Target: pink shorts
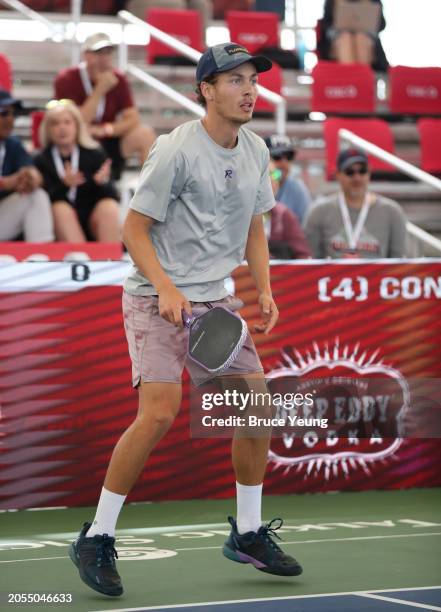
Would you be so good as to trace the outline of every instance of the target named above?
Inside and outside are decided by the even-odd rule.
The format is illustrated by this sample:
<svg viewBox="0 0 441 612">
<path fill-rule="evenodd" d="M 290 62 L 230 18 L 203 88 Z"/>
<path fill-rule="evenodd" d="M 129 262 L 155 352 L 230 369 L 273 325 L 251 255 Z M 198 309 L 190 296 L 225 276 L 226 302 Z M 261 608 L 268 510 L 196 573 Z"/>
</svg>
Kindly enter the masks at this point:
<svg viewBox="0 0 441 612">
<path fill-rule="evenodd" d="M 161 382 L 180 383 L 184 366 L 187 369 L 194 384 L 200 385 L 212 378 L 211 374 L 193 361 L 187 357 L 188 339 L 188 331 L 184 329 L 179 329 L 159 315 L 158 302 L 158 296 L 134 296 L 124 291 L 122 300 L 123 308 L 124 323 L 132 365 L 132 384 L 136 388 L 141 382 Z M 264 372 L 252 339 L 249 332 L 246 341 L 236 360 L 224 374 L 233 375 L 239 375 Z M 210 302 L 211 305 L 222 305 L 234 310 L 241 306 L 240 301 L 231 295 L 221 300 Z M 193 314 L 201 314 L 209 309 L 205 304 L 192 302 L 192 308 Z"/>
</svg>

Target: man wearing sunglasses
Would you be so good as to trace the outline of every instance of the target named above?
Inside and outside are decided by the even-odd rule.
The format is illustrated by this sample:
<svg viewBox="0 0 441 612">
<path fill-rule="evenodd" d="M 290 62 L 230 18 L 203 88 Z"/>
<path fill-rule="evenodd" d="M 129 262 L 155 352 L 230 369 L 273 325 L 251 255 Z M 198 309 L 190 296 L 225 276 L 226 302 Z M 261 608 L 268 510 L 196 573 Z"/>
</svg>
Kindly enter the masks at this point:
<svg viewBox="0 0 441 612">
<path fill-rule="evenodd" d="M 265 139 L 271 158 L 274 163 L 275 167 L 281 171 L 281 176 L 279 184 L 279 189 L 275 195 L 276 201 L 281 202 L 293 212 L 302 224 L 312 201 L 311 194 L 303 181 L 296 176 L 296 171 L 293 165 L 296 153 L 293 143 L 289 137 L 280 135 L 273 135 Z"/>
<path fill-rule="evenodd" d="M 45 191 L 41 189 L 42 178 L 20 141 L 12 135 L 15 115 L 21 109 L 21 102 L 13 98 L 9 92 L 0 88 L 0 241 L 13 240 L 22 234 L 27 242 L 50 242 L 54 240 L 53 223 L 50 201 Z"/>
<path fill-rule="evenodd" d="M 313 206 L 306 220 L 305 233 L 310 244 L 315 258 L 400 258 L 405 255 L 406 219 L 398 203 L 369 191 L 370 170 L 367 156 L 361 151 L 354 149 L 348 149 L 341 152 L 338 157 L 336 178 L 340 187 L 339 192 L 323 199 Z"/>
</svg>

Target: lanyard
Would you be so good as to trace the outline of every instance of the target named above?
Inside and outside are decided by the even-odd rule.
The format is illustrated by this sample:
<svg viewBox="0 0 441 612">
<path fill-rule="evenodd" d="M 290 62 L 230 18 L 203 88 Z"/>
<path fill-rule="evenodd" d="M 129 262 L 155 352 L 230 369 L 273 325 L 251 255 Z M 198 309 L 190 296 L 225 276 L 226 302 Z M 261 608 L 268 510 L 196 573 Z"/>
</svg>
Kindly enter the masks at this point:
<svg viewBox="0 0 441 612">
<path fill-rule="evenodd" d="M 346 236 L 349 246 L 351 250 L 356 250 L 357 245 L 368 214 L 369 206 L 369 195 L 367 192 L 365 198 L 354 228 L 351 222 L 347 205 L 343 193 L 340 191 L 338 199 Z"/>
<path fill-rule="evenodd" d="M 6 153 L 6 149 L 5 144 L 3 141 L 0 145 L 0 176 L 4 175 L 3 174 L 3 169 L 4 161 Z"/>
<path fill-rule="evenodd" d="M 88 96 L 90 96 L 93 90 L 92 84 L 87 70 L 85 62 L 79 63 L 79 70 L 82 83 L 85 91 Z M 101 122 L 104 114 L 106 101 L 105 97 L 101 97 L 98 104 L 95 116 L 95 119 L 99 122 Z"/>
<path fill-rule="evenodd" d="M 65 168 L 59 152 L 57 147 L 53 146 L 51 152 L 54 164 L 57 174 L 60 179 L 63 179 L 65 175 Z M 71 157 L 71 165 L 73 173 L 77 173 L 79 168 L 79 149 L 77 145 L 73 149 Z M 67 194 L 68 200 L 72 203 L 74 202 L 76 197 L 77 191 L 77 187 L 71 187 Z"/>
</svg>

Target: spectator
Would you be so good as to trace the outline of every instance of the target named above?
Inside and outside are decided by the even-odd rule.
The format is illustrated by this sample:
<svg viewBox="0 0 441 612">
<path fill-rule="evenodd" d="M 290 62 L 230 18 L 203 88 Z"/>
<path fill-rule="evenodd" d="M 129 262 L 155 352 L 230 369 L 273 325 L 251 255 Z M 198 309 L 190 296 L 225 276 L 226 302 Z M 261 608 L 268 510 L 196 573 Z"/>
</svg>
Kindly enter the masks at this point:
<svg viewBox="0 0 441 612">
<path fill-rule="evenodd" d="M 295 176 L 295 170 L 292 163 L 295 157 L 296 152 L 292 143 L 291 139 L 286 136 L 275 135 L 264 139 L 269 149 L 270 155 L 275 165 L 282 173 L 278 191 L 275 195 L 277 201 L 284 203 L 291 211 L 295 213 L 301 224 L 302 223 L 312 201 L 311 194 L 303 181 Z"/>
<path fill-rule="evenodd" d="M 67 100 L 50 101 L 46 114 L 40 126 L 40 140 L 44 149 L 34 160 L 44 178 L 44 187 L 48 191 L 52 204 L 57 239 L 61 241 L 76 242 L 84 242 L 89 238 L 104 242 L 115 242 L 120 239 L 119 216 L 116 191 L 110 180 L 110 168 L 111 162 L 96 142 L 91 139 L 78 107 L 71 101 Z"/>
<path fill-rule="evenodd" d="M 269 212 L 264 215 L 264 224 L 268 239 L 269 248 L 271 257 L 277 259 L 302 259 L 311 257 L 311 251 L 305 237 L 301 226 L 296 216 L 288 207 L 281 203 L 276 201 L 275 205 Z M 269 169 L 272 187 L 274 195 L 278 194 L 282 174 L 281 170 L 275 167 L 274 162 L 270 162 Z"/>
<path fill-rule="evenodd" d="M 133 155 L 137 156 L 140 164 L 142 165 L 155 138 L 152 128 L 141 124 L 139 114 L 134 104 L 133 97 L 126 77 L 112 66 L 114 45 L 106 34 L 98 33 L 89 37 L 83 45 L 84 62 L 77 66 L 60 71 L 55 80 L 55 98 L 60 99 L 71 99 L 78 105 L 85 120 L 88 125 L 91 136 L 99 141 L 112 160 L 112 174 L 115 179 L 119 178 L 124 164 L 124 160 Z"/>
<path fill-rule="evenodd" d="M 21 102 L 13 98 L 8 91 L 0 89 L 0 241 L 14 240 L 22 234 L 27 242 L 50 242 L 54 240 L 53 223 L 50 202 L 46 193 L 41 187 L 43 178 L 33 165 L 32 160 L 19 140 L 11 134 L 14 127 L 14 116 L 21 107 Z"/>
<path fill-rule="evenodd" d="M 183 10 L 195 10 L 199 12 L 201 16 L 204 29 L 208 26 L 209 22 L 212 18 L 213 12 L 212 0 L 128 0 L 126 7 L 127 10 L 142 19 L 145 19 L 146 10 L 150 8 L 178 9 Z"/>
<path fill-rule="evenodd" d="M 306 220 L 305 233 L 313 252 L 314 258 L 383 258 L 390 257 L 399 258 L 405 256 L 406 222 L 405 217 L 398 203 L 369 191 L 370 171 L 366 154 L 355 149 L 349 149 L 341 152 L 338 157 L 336 177 L 341 189 L 339 193 L 329 196 L 313 206 Z"/>
<path fill-rule="evenodd" d="M 317 48 L 321 58 L 326 60 L 330 60 L 334 59 L 341 63 L 361 63 L 371 65 L 374 70 L 382 71 L 386 71 L 388 67 L 388 62 L 385 53 L 378 35 L 373 35 L 369 32 L 360 31 L 338 30 L 334 28 L 334 11 L 336 3 L 335 0 L 326 0 L 324 7 L 324 14 L 321 21 L 320 36 L 317 42 Z M 381 0 L 370 0 L 371 2 L 379 4 L 381 11 L 378 32 L 382 31 L 386 27 L 386 23 L 383 13 Z M 349 0 L 353 2 L 357 2 L 360 0 Z"/>
</svg>

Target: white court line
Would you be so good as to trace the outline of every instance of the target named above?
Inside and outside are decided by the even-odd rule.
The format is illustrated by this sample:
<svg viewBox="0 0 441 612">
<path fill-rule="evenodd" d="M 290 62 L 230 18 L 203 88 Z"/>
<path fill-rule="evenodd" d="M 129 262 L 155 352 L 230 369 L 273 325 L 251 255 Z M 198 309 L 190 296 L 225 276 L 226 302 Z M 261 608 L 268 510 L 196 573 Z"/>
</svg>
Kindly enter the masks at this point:
<svg viewBox="0 0 441 612">
<path fill-rule="evenodd" d="M 441 607 L 425 604 L 413 602 L 396 598 L 386 596 L 382 596 L 377 594 L 363 593 L 357 593 L 357 596 L 394 603 L 397 603 L 401 605 L 414 607 L 439 612 L 441 612 Z"/>
<path fill-rule="evenodd" d="M 20 562 L 33 561 L 48 560 L 61 559 L 65 559 L 70 558 L 67 556 L 60 556 L 56 557 L 52 557 L 32 558 L 26 559 L 8 560 L 4 560 L 0 561 L 0 563 L 11 563 Z"/>
<path fill-rule="evenodd" d="M 293 545 L 316 543 L 338 542 L 353 541 L 357 541 L 379 539 L 406 538 L 423 537 L 441 535 L 441 532 L 436 532 L 434 533 L 408 534 L 398 534 L 382 536 L 373 536 L 326 539 L 295 541 L 283 541 L 283 545 Z M 0 564 L 5 563 L 21 562 L 58 559 L 64 559 L 69 557 L 49 557 L 29 559 L 4 560 L 0 560 Z M 219 546 L 187 548 L 169 548 L 177 552 L 188 551 L 215 550 L 221 549 L 220 544 Z M 125 549 L 123 545 L 118 548 L 122 551 Z"/>
<path fill-rule="evenodd" d="M 421 537 L 441 535 L 441 532 L 435 532 L 433 533 L 403 534 L 368 536 L 340 538 L 333 538 L 309 540 L 283 541 L 281 545 L 302 544 L 333 542 L 358 541 L 367 540 L 402 538 Z M 212 550 L 220 548 L 220 546 L 211 546 L 213 547 L 178 548 L 172 549 L 178 551 L 187 551 L 208 550 Z"/>
<path fill-rule="evenodd" d="M 330 597 L 356 595 L 367 595 L 366 591 L 352 591 L 348 592 L 324 593 L 290 596 L 246 599 L 236 600 L 214 601 L 194 603 L 153 606 L 147 607 L 113 609 L 99 610 L 93 612 L 140 612 L 153 610 L 176 609 L 194 607 L 200 607 L 210 605 L 234 604 L 273 601 L 291 600 L 326 597 Z M 398 592 L 441 589 L 441 585 L 436 586 L 422 587 L 412 587 L 388 589 L 373 590 L 368 593 Z"/>
</svg>

